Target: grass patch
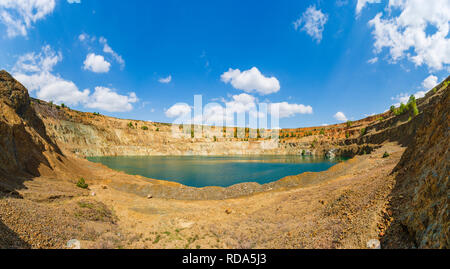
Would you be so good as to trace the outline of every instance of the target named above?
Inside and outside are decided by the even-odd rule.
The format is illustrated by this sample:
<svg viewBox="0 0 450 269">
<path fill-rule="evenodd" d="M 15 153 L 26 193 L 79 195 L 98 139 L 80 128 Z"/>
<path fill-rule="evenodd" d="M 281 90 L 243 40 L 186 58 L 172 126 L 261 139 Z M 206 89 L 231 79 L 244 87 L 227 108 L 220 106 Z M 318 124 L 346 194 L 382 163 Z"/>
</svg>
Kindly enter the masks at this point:
<svg viewBox="0 0 450 269">
<path fill-rule="evenodd" d="M 115 223 L 116 218 L 112 211 L 107 208 L 107 206 L 102 203 L 94 201 L 88 201 L 84 200 L 86 201 L 81 201 L 77 202 L 78 208 L 75 212 L 75 216 L 83 220 L 96 221 Z"/>
<path fill-rule="evenodd" d="M 80 178 L 76 184 L 76 186 L 83 189 L 87 189 L 88 187 L 88 183 L 87 185 L 84 178 Z"/>
<path fill-rule="evenodd" d="M 156 244 L 160 241 L 161 237 L 159 234 L 158 234 L 153 242 L 153 244 Z"/>
</svg>

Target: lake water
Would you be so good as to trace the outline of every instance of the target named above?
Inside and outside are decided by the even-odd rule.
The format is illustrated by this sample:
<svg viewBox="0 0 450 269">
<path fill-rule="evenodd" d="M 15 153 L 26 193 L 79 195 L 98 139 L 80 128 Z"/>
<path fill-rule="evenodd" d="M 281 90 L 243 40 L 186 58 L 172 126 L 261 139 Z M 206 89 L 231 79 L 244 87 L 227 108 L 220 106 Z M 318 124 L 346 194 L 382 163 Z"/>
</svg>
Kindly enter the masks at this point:
<svg viewBox="0 0 450 269">
<path fill-rule="evenodd" d="M 306 172 L 320 172 L 328 169 L 337 163 L 336 161 L 320 158 L 297 156 L 222 156 L 218 157 L 190 156 L 147 156 L 145 157 L 93 157 L 89 158 L 90 161 L 103 164 L 113 169 L 125 172 L 132 175 L 139 175 L 150 178 L 177 182 L 187 186 L 197 187 L 214 186 L 218 186 L 227 187 L 236 184 L 246 182 L 255 182 L 263 184 L 279 180 L 287 176 L 300 174 Z"/>
</svg>

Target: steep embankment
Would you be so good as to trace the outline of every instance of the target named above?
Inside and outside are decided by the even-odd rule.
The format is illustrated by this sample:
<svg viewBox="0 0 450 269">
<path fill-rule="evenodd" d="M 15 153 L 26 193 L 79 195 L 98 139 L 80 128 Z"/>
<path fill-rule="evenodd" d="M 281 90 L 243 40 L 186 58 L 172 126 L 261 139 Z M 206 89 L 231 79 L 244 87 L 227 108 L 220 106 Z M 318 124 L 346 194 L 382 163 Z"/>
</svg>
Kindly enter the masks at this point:
<svg viewBox="0 0 450 269">
<path fill-rule="evenodd" d="M 396 168 L 396 186 L 392 194 L 392 206 L 397 222 L 393 224 L 391 234 L 399 233 L 402 229 L 406 231 L 416 247 L 423 248 L 450 248 L 450 232 L 449 201 L 450 197 L 449 174 L 450 155 L 449 150 L 450 140 L 449 127 L 450 117 L 449 113 L 450 103 L 450 92 L 448 88 L 450 78 L 435 88 L 440 89 L 434 97 L 426 100 L 431 104 L 422 112 L 422 120 L 417 129 L 415 137 L 406 150 Z M 396 244 L 388 240 L 387 243 Z"/>
<path fill-rule="evenodd" d="M 7 248 L 63 248 L 70 238 L 89 238 L 96 241 L 106 230 L 111 231 L 115 230 L 113 215 L 104 205 L 94 201 L 87 201 L 88 191 L 75 187 L 76 179 L 82 176 L 89 175 L 89 167 L 81 160 L 73 159 L 64 155 L 57 144 L 47 134 L 46 127 L 31 105 L 31 100 L 26 89 L 5 71 L 0 71 L 0 249 Z M 93 232 L 93 225 L 101 226 L 103 230 L 97 229 Z"/>
<path fill-rule="evenodd" d="M 13 189 L 15 184 L 20 184 L 18 177 L 25 179 L 37 176 L 43 173 L 51 174 L 56 167 L 63 167 L 64 157 L 56 144 L 48 137 L 44 124 L 30 105 L 31 101 L 27 91 L 22 85 L 11 77 L 7 72 L 0 71 L 0 109 L 2 113 L 0 120 L 0 177 L 7 178 L 4 180 L 0 180 L 0 189 L 4 192 L 8 192 Z"/>
</svg>

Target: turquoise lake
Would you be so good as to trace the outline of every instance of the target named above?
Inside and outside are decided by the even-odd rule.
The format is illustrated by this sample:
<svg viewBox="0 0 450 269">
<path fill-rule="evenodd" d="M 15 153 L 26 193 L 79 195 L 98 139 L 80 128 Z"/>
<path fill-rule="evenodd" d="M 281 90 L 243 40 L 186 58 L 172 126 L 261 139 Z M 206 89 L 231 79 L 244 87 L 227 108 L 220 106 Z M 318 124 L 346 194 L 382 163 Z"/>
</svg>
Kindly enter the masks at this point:
<svg viewBox="0 0 450 269">
<path fill-rule="evenodd" d="M 195 187 L 216 186 L 226 187 L 240 183 L 247 182 L 255 182 L 263 184 L 279 180 L 287 176 L 300 174 L 306 172 L 318 172 L 327 170 L 338 162 L 337 161 L 328 159 L 300 156 L 223 156 L 217 157 L 205 156 L 148 156 L 144 157 L 94 157 L 88 158 L 91 162 L 101 163 L 112 169 L 120 171 L 133 175 L 139 175 L 150 178 L 177 182 L 187 186 Z"/>
</svg>

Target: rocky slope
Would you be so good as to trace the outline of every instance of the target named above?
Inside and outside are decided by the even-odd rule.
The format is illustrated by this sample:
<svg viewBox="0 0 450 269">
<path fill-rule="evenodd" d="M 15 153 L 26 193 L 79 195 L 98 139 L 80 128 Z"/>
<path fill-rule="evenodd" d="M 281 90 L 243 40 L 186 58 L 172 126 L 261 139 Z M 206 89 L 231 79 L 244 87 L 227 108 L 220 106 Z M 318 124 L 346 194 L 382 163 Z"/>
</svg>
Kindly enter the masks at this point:
<svg viewBox="0 0 450 269">
<path fill-rule="evenodd" d="M 395 170 L 397 174 L 396 180 L 397 184 L 393 193 L 392 207 L 398 220 L 398 225 L 406 229 L 415 246 L 421 248 L 450 248 L 450 224 L 449 209 L 450 195 L 449 174 L 450 156 L 449 152 L 450 138 L 449 128 L 450 116 L 449 112 L 450 104 L 450 93 L 448 86 L 450 80 L 448 79 L 436 88 L 441 89 L 434 97 L 427 100 L 430 104 L 422 113 L 421 125 L 417 129 L 416 134 L 401 159 Z M 393 225 L 393 232 L 399 228 Z"/>
<path fill-rule="evenodd" d="M 7 72 L 0 71 L 0 109 L 2 113 L 2 117 L 0 117 L 0 177 L 9 178 L 13 175 L 16 177 L 28 178 L 38 176 L 45 170 L 47 173 L 51 173 L 54 168 L 58 166 L 62 166 L 64 157 L 59 148 L 48 136 L 44 125 L 31 106 L 31 101 L 27 91 L 22 85 L 11 77 Z M 0 183 L 0 190 L 7 191 L 12 189 L 11 184 L 17 183 L 17 180 L 2 180 Z"/>
</svg>

